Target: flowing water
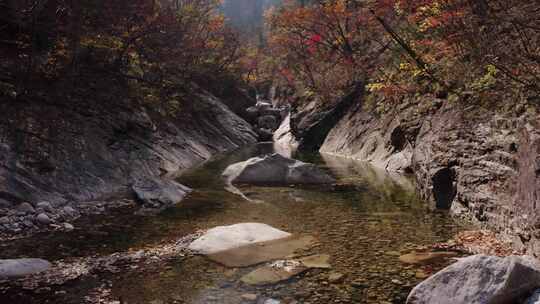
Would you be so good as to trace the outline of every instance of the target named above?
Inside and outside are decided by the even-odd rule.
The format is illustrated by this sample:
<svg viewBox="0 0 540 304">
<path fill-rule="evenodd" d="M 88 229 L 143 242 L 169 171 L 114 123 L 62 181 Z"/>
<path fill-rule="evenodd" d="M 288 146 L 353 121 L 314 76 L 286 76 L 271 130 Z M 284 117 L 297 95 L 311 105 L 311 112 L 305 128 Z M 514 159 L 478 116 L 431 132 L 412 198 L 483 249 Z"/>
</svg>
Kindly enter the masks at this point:
<svg viewBox="0 0 540 304">
<path fill-rule="evenodd" d="M 399 263 L 399 254 L 420 247 L 447 240 L 461 229 L 446 212 L 433 212 L 415 194 L 413 182 L 407 177 L 389 174 L 361 162 L 325 155 L 296 155 L 299 159 L 315 163 L 332 173 L 344 187 L 332 190 L 326 187 L 242 187 L 241 190 L 253 201 L 247 201 L 224 190 L 220 174 L 227 165 L 255 156 L 272 152 L 272 145 L 258 145 L 221 156 L 182 175 L 178 181 L 195 189 L 194 193 L 177 207 L 170 209 L 155 217 L 140 217 L 124 211 L 107 215 L 86 218 L 75 224 L 79 229 L 70 233 L 43 234 L 27 239 L 2 244 L 0 258 L 32 256 L 55 260 L 68 257 L 109 254 L 113 252 L 146 247 L 212 227 L 245 222 L 265 223 L 294 234 L 307 234 L 318 238 L 318 244 L 310 251 L 331 255 L 332 270 L 311 270 L 285 282 L 271 286 L 251 287 L 239 282 L 240 277 L 254 268 L 231 269 L 214 263 L 200 256 L 191 256 L 171 261 L 159 268 L 145 271 L 141 268 L 106 276 L 111 295 L 119 303 L 270 303 L 404 303 L 407 294 L 420 280 L 417 267 Z M 56 290 L 48 290 L 40 296 L 10 295 L 5 298 L 20 303 L 84 303 L 84 297 L 90 290 L 99 286 L 100 277 L 74 281 Z M 437 270 L 444 265 L 423 265 L 420 273 Z M 258 300 L 250 302 L 249 298 L 255 296 Z"/>
</svg>

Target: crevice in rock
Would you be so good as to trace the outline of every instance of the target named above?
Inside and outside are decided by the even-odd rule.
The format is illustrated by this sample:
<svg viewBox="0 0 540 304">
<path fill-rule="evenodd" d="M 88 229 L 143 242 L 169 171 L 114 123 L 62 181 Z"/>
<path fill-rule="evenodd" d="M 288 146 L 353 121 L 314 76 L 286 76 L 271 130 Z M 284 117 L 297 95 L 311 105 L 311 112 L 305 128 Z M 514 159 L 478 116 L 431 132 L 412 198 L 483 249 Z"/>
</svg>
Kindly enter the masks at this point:
<svg viewBox="0 0 540 304">
<path fill-rule="evenodd" d="M 349 94 L 344 97 L 333 107 L 329 110 L 323 111 L 324 110 L 319 111 L 320 113 L 310 118 L 314 120 L 309 126 L 303 127 L 299 126 L 299 123 L 302 119 L 303 114 L 296 113 L 291 116 L 291 129 L 296 138 L 299 139 L 299 145 L 298 150 L 309 152 L 317 151 L 320 149 L 330 132 L 355 104 L 359 103 L 364 95 L 365 91 L 364 82 L 360 80 L 354 87 Z"/>
<path fill-rule="evenodd" d="M 516 153 L 518 150 L 518 145 L 516 143 L 512 143 L 509 145 L 509 149 L 510 153 Z"/>
<path fill-rule="evenodd" d="M 414 175 L 414 169 L 410 166 L 407 167 L 403 169 L 403 173 L 412 175 L 413 173 Z"/>
<path fill-rule="evenodd" d="M 450 209 L 453 201 L 456 195 L 457 191 L 455 184 L 455 173 L 453 169 L 449 168 L 445 168 L 436 172 L 432 178 L 433 186 L 433 194 L 435 202 L 435 207 L 438 209 Z"/>
<path fill-rule="evenodd" d="M 405 131 L 403 130 L 401 126 L 397 126 L 392 132 L 390 137 L 390 141 L 392 146 L 393 147 L 395 152 L 399 152 L 403 150 L 407 144 L 407 140 Z"/>
</svg>

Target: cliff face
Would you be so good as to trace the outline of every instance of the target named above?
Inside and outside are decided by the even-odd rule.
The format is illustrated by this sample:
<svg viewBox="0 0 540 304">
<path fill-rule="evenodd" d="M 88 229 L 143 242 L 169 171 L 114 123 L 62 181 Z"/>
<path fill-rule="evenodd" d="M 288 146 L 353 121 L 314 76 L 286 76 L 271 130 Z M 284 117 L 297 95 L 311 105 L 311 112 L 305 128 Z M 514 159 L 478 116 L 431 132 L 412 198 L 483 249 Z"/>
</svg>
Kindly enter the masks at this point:
<svg viewBox="0 0 540 304">
<path fill-rule="evenodd" d="M 316 151 L 320 149 L 325 139 L 334 126 L 343 118 L 354 104 L 364 96 L 364 87 L 363 83 L 358 83 L 348 94 L 334 102 L 325 102 L 318 99 L 314 99 L 308 102 L 297 103 L 291 110 L 290 121 L 290 129 L 298 141 L 298 149 L 306 151 Z"/>
<path fill-rule="evenodd" d="M 517 249 L 526 249 L 529 253 L 540 255 L 540 232 L 537 228 L 539 211 L 538 200 L 540 165 L 539 151 L 538 116 L 517 110 L 513 113 L 497 114 L 474 106 L 462 107 L 431 96 L 425 96 L 419 99 L 404 101 L 396 108 L 379 113 L 373 110 L 368 110 L 359 103 L 352 107 L 341 121 L 329 132 L 320 151 L 370 162 L 389 171 L 399 171 L 411 173 L 416 177 L 418 192 L 429 201 L 432 208 L 449 209 L 455 214 L 466 217 L 485 227 L 492 229 L 513 240 Z"/>
<path fill-rule="evenodd" d="M 172 175 L 181 170 L 192 166 L 220 152 L 233 149 L 256 141 L 256 136 L 250 125 L 227 108 L 220 100 L 200 88 L 190 93 L 189 105 L 182 108 L 179 115 L 162 116 L 151 107 L 132 107 L 132 103 L 73 101 L 69 103 L 55 101 L 51 99 L 26 101 L 3 101 L 0 106 L 3 119 L 0 124 L 0 211 L 25 201 L 34 204 L 40 201 L 49 201 L 57 205 L 73 202 L 101 200 L 126 192 L 136 179 Z"/>
</svg>

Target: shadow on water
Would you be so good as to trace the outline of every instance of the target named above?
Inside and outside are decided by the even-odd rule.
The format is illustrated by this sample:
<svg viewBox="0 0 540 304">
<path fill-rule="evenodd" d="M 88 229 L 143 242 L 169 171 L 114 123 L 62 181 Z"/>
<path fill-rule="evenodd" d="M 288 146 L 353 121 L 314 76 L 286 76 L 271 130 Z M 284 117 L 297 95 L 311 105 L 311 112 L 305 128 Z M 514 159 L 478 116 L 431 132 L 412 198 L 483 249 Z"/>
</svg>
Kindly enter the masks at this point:
<svg viewBox="0 0 540 304">
<path fill-rule="evenodd" d="M 312 235 L 320 241 L 313 252 L 330 254 L 333 268 L 329 271 L 314 270 L 290 281 L 267 287 L 248 287 L 239 282 L 240 277 L 252 269 L 228 269 L 198 256 L 172 262 L 163 268 L 150 272 L 130 271 L 112 276 L 112 295 L 126 303 L 245 303 L 246 294 L 256 294 L 261 299 L 272 298 L 279 299 L 284 303 L 378 303 L 403 303 L 407 293 L 418 281 L 415 267 L 400 264 L 397 255 L 401 252 L 450 239 L 460 228 L 446 213 L 430 212 L 425 203 L 414 193 L 414 184 L 407 177 L 392 175 L 365 164 L 348 159 L 319 154 L 297 155 L 300 159 L 316 163 L 337 177 L 340 189 L 313 187 L 241 187 L 242 192 L 263 204 L 252 203 L 225 191 L 220 174 L 229 164 L 272 152 L 272 145 L 258 145 L 217 157 L 198 168 L 186 171 L 178 181 L 196 190 L 178 207 L 170 209 L 155 217 L 139 217 L 127 212 L 83 220 L 76 224 L 82 231 L 51 236 L 43 235 L 3 245 L 4 249 L 0 256 L 5 257 L 29 256 L 56 259 L 72 256 L 84 256 L 142 247 L 187 235 L 201 229 L 244 222 L 262 222 L 292 233 Z M 84 297 L 87 288 L 84 282 L 75 282 L 66 288 L 71 297 L 62 298 L 67 303 L 77 303 L 72 296 Z M 329 280 L 330 272 L 343 274 L 343 279 L 335 282 Z M 94 237 L 85 235 L 86 229 L 96 231 Z M 55 303 L 43 298 L 41 303 Z"/>
</svg>

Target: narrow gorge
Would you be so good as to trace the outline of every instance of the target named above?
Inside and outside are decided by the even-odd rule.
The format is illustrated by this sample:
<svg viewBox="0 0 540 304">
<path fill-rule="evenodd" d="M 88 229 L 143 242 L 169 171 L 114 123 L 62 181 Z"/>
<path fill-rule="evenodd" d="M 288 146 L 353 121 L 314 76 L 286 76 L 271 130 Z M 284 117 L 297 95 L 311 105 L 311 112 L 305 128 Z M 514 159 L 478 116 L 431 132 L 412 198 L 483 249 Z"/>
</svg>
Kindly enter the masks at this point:
<svg viewBox="0 0 540 304">
<path fill-rule="evenodd" d="M 299 304 L 356 303 L 379 304 L 540 304 L 540 220 L 537 203 L 540 189 L 540 87 L 540 4 L 528 1 L 479 0 L 387 1 L 341 0 L 118 0 L 74 1 L 52 0 L 0 0 L 0 304 Z"/>
</svg>

